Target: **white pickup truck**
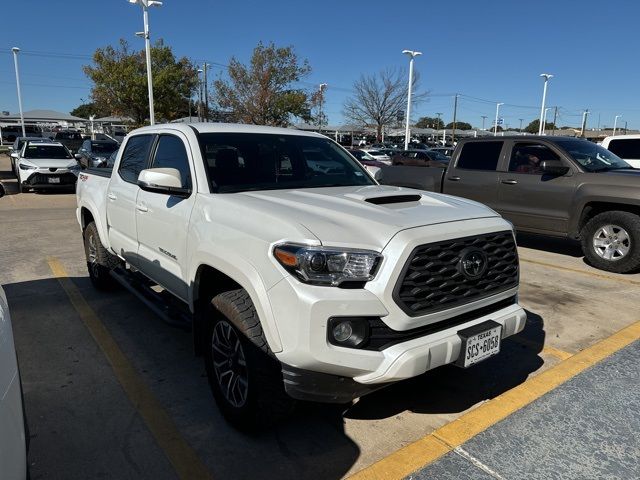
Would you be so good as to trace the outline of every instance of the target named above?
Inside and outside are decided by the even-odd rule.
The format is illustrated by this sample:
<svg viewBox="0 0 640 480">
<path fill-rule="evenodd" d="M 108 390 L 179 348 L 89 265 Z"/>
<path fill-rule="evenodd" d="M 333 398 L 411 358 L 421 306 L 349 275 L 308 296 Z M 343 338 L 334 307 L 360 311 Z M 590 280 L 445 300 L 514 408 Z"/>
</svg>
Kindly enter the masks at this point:
<svg viewBox="0 0 640 480">
<path fill-rule="evenodd" d="M 131 290 L 168 321 L 192 328 L 196 352 L 203 355 L 212 391 L 224 416 L 234 425 L 247 428 L 266 424 L 288 412 L 295 399 L 344 403 L 383 386 L 453 362 L 464 368 L 499 352 L 501 340 L 522 330 L 527 316 L 518 303 L 519 266 L 512 225 L 489 208 L 469 200 L 404 188 L 380 186 L 346 150 L 325 136 L 290 129 L 212 123 L 184 125 L 158 125 L 135 130 L 126 137 L 112 168 L 81 171 L 77 189 L 77 217 L 82 229 L 90 278 L 98 288 L 108 287 L 114 279 Z"/>
</svg>

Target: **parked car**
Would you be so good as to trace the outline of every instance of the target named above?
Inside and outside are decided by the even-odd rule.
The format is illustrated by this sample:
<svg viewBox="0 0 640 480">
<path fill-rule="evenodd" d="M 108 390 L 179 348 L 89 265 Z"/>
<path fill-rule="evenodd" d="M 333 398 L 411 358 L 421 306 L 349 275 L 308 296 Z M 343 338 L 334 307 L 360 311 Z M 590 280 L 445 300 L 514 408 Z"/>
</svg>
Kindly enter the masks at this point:
<svg viewBox="0 0 640 480">
<path fill-rule="evenodd" d="M 395 167 L 382 170 L 379 180 L 385 184 L 410 187 L 456 195 L 484 203 L 512 222 L 519 231 L 564 237 L 580 240 L 585 257 L 594 267 L 620 274 L 640 269 L 640 172 L 605 148 L 583 139 L 568 137 L 506 136 L 460 140 L 445 172 L 440 168 Z"/>
<path fill-rule="evenodd" d="M 90 168 L 98 168 L 106 166 L 107 158 L 120 147 L 117 142 L 110 140 L 85 140 L 75 156 L 83 169 Z"/>
<path fill-rule="evenodd" d="M 14 142 L 16 138 L 23 136 L 32 137 L 42 137 L 42 131 L 40 127 L 36 125 L 24 125 L 24 133 L 21 125 L 17 124 L 11 124 L 9 125 L 5 124 L 0 127 L 2 138 L 2 143 L 10 143 Z"/>
<path fill-rule="evenodd" d="M 391 165 L 391 159 L 388 155 L 384 153 L 379 150 L 366 148 L 361 149 L 366 152 L 378 161 L 382 162 L 386 165 Z"/>
<path fill-rule="evenodd" d="M 439 152 L 449 158 L 453 155 L 454 147 L 434 147 L 429 149 L 430 151 L 434 151 Z"/>
<path fill-rule="evenodd" d="M 351 149 L 347 151 L 353 156 L 366 168 L 369 173 L 375 177 L 376 174 L 379 170 L 387 165 L 377 160 L 366 152 L 362 150 L 355 150 Z"/>
<path fill-rule="evenodd" d="M 392 158 L 392 164 L 395 165 L 420 166 L 425 167 L 438 167 L 445 168 L 449 162 L 449 158 L 438 152 L 434 152 L 429 150 L 404 150 L 399 152 Z"/>
<path fill-rule="evenodd" d="M 635 169 L 640 169 L 640 135 L 618 135 L 614 136 L 609 136 L 604 139 L 601 144 L 605 148 L 606 148 L 624 160 Z"/>
<path fill-rule="evenodd" d="M 34 141 L 43 141 L 42 137 L 17 137 L 14 142 L 9 148 L 9 152 L 11 164 L 12 171 L 17 175 L 16 164 L 16 159 L 19 158 L 20 153 L 25 142 Z"/>
<path fill-rule="evenodd" d="M 80 168 L 67 148 L 56 142 L 28 142 L 24 145 L 17 163 L 18 181 L 19 188 L 21 192 L 31 189 L 48 189 L 73 188 L 77 180 L 78 172 Z"/>
<path fill-rule="evenodd" d="M 28 477 L 27 470 L 28 430 L 24 411 L 23 398 L 18 365 L 14 343 L 11 320 L 7 299 L 4 290 L 0 286 L 0 393 L 0 455 L 0 477 L 4 480 L 24 480 Z"/>
<path fill-rule="evenodd" d="M 54 134 L 53 140 L 62 144 L 69 149 L 71 153 L 77 152 L 82 146 L 84 141 L 81 133 L 74 131 L 64 130 L 66 131 L 59 131 Z"/>
<path fill-rule="evenodd" d="M 455 361 L 464 368 L 499 352 L 501 340 L 522 330 L 527 316 L 517 302 L 519 267 L 513 228 L 495 212 L 477 203 L 410 189 L 378 185 L 347 152 L 330 139 L 315 133 L 261 126 L 207 123 L 156 125 L 135 130 L 127 136 L 113 168 L 81 171 L 77 192 L 77 217 L 82 230 L 90 279 L 97 288 L 107 287 L 114 280 L 157 306 L 156 312 L 171 322 L 191 327 L 197 352 L 203 354 L 211 390 L 225 418 L 243 429 L 262 425 L 289 413 L 293 399 L 343 403 L 389 384 Z M 322 157 L 341 166 L 328 172 L 311 167 Z M 165 314 L 169 291 L 175 298 L 172 316 Z"/>
</svg>

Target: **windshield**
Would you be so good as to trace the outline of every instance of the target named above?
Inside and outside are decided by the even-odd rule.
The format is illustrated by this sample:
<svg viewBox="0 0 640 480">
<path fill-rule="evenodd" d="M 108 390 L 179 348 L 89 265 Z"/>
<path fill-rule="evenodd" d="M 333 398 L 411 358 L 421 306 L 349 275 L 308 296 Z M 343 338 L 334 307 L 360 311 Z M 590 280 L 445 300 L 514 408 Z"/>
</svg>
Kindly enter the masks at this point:
<svg viewBox="0 0 640 480">
<path fill-rule="evenodd" d="M 586 140 L 558 140 L 556 143 L 569 153 L 571 157 L 581 165 L 586 170 L 590 172 L 596 172 L 633 168 L 623 160 L 608 150 L 601 146 Z"/>
<path fill-rule="evenodd" d="M 375 184 L 359 164 L 333 142 L 327 139 L 296 135 L 233 133 L 206 133 L 200 135 L 201 150 L 205 159 L 213 189 L 221 194 L 251 190 L 262 190 L 370 185 Z"/>
<path fill-rule="evenodd" d="M 65 147 L 60 145 L 41 145 L 30 143 L 26 146 L 25 151 L 24 158 L 31 159 L 72 159 L 71 155 Z"/>
<path fill-rule="evenodd" d="M 433 158 L 434 160 L 447 163 L 450 161 L 450 158 L 443 154 L 442 152 L 438 151 L 430 151 L 429 153 Z"/>
<path fill-rule="evenodd" d="M 105 143 L 91 142 L 91 149 L 92 153 L 100 154 L 105 155 L 109 155 L 118 149 L 119 144 L 114 142 L 103 142 Z"/>
</svg>

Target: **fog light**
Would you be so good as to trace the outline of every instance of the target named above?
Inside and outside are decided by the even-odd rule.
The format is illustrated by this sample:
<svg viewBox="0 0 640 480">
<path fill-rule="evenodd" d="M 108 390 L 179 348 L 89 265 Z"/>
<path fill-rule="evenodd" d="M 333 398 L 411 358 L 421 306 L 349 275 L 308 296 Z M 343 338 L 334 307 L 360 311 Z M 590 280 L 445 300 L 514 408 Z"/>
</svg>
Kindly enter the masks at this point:
<svg viewBox="0 0 640 480">
<path fill-rule="evenodd" d="M 345 321 L 340 323 L 333 328 L 333 336 L 335 340 L 342 343 L 346 341 L 350 338 L 353 333 L 353 329 L 349 321 Z"/>
<path fill-rule="evenodd" d="M 369 336 L 369 325 L 367 317 L 335 317 L 329 319 L 328 330 L 327 335 L 329 343 L 337 346 L 357 348 L 364 346 L 368 340 Z"/>
</svg>

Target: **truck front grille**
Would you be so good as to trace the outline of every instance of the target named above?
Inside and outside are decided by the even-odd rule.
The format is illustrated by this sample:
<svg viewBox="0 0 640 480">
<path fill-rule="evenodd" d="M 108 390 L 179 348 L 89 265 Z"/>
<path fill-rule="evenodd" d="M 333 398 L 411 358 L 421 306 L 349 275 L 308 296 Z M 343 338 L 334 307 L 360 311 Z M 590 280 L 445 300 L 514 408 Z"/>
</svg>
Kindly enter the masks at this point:
<svg viewBox="0 0 640 480">
<path fill-rule="evenodd" d="M 30 185 L 48 185 L 52 186 L 61 185 L 66 185 L 70 186 L 75 184 L 78 178 L 72 173 L 50 174 L 35 173 L 27 179 L 26 183 Z M 49 180 L 51 177 L 60 179 L 59 183 L 50 183 Z"/>
<path fill-rule="evenodd" d="M 518 261 L 516 245 L 511 231 L 506 231 L 439 242 L 416 247 L 409 257 L 396 285 L 393 295 L 395 301 L 408 315 L 413 316 L 428 314 L 462 305 L 517 287 L 519 275 Z M 481 263 L 486 263 L 486 270 L 476 277 L 470 276 L 461 263 L 468 258 L 474 259 L 481 258 Z M 468 257 L 475 252 L 480 254 L 473 257 Z"/>
</svg>

